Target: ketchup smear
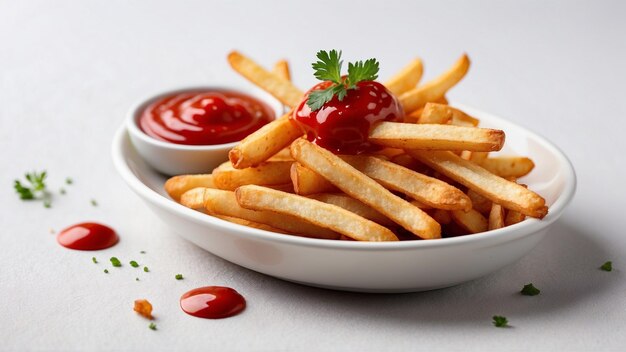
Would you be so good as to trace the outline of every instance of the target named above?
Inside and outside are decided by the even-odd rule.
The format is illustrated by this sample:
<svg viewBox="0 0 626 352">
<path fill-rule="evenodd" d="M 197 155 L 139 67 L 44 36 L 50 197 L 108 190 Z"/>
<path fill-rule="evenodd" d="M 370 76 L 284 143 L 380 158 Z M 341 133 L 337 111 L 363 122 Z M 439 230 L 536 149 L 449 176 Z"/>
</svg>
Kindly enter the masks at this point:
<svg viewBox="0 0 626 352">
<path fill-rule="evenodd" d="M 119 241 L 119 238 L 115 231 L 111 228 L 102 224 L 86 222 L 71 226 L 61 231 L 57 236 L 57 242 L 66 248 L 78 250 L 99 250 L 111 247 Z"/>
<path fill-rule="evenodd" d="M 396 97 L 380 83 L 373 81 L 364 81 L 357 83 L 355 89 L 349 89 L 341 102 L 336 95 L 315 112 L 306 104 L 310 91 L 325 89 L 333 83 L 327 81 L 314 86 L 306 95 L 292 115 L 292 119 L 305 129 L 308 140 L 337 154 L 358 154 L 372 152 L 383 148 L 368 142 L 369 132 L 374 124 L 380 121 L 400 121 L 404 115 L 403 109 Z"/>
<path fill-rule="evenodd" d="M 245 309 L 246 303 L 245 298 L 232 288 L 219 286 L 208 286 L 194 289 L 183 294 L 180 299 L 180 306 L 185 313 L 196 317 L 208 319 L 218 319 L 230 317 L 236 315 Z"/>
<path fill-rule="evenodd" d="M 268 105 L 252 97 L 242 93 L 224 90 L 199 90 L 172 94 L 161 98 L 153 102 L 145 108 L 139 119 L 139 126 L 148 135 L 158 140 L 179 144 L 192 145 L 214 145 L 239 141 L 275 118 L 275 113 Z"/>
</svg>

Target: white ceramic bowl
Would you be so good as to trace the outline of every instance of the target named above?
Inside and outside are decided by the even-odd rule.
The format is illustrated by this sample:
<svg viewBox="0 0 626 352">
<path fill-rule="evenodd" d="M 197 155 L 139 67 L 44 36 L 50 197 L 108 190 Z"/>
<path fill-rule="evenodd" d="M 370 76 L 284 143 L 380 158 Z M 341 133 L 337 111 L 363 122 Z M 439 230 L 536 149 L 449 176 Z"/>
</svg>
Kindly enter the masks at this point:
<svg viewBox="0 0 626 352">
<path fill-rule="evenodd" d="M 322 240 L 283 235 L 233 224 L 184 207 L 171 200 L 163 191 L 164 177 L 149 168 L 131 145 L 127 129 L 123 127 L 118 131 L 113 143 L 113 158 L 117 170 L 133 191 L 137 193 L 164 223 L 181 236 L 212 253 L 238 265 L 275 277 L 308 285 L 343 290 L 369 292 L 406 292 L 427 290 L 451 286 L 481 277 L 519 260 L 543 239 L 552 223 L 559 217 L 575 193 L 576 181 L 574 170 L 567 158 L 557 147 L 538 135 L 505 120 L 469 107 L 461 106 L 463 110 L 481 119 L 481 126 L 504 129 L 507 136 L 505 153 L 531 156 L 536 164 L 535 170 L 521 181 L 545 197 L 550 206 L 549 213 L 543 220 L 529 219 L 505 228 L 478 234 L 437 240 L 375 243 Z"/>
<path fill-rule="evenodd" d="M 146 106 L 154 101 L 167 95 L 200 90 L 233 90 L 250 95 L 269 105 L 274 110 L 277 119 L 283 112 L 282 104 L 269 94 L 255 87 L 249 88 L 222 86 L 203 86 L 169 90 L 156 94 L 151 95 L 147 98 L 141 100 L 130 109 L 127 115 L 126 126 L 132 143 L 136 150 L 148 164 L 160 172 L 167 175 L 207 173 L 229 158 L 228 153 L 238 142 L 214 145 L 184 145 L 158 140 L 149 136 L 140 129 L 138 120 Z"/>
</svg>

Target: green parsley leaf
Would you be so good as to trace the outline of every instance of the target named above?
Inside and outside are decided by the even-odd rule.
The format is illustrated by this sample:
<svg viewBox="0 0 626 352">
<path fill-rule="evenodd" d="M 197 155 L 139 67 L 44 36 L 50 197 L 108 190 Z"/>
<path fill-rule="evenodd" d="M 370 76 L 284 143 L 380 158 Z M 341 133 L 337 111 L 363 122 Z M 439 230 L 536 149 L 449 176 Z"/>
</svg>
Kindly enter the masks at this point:
<svg viewBox="0 0 626 352">
<path fill-rule="evenodd" d="M 51 208 L 51 200 L 48 198 L 44 200 L 43 205 L 46 208 Z"/>
<path fill-rule="evenodd" d="M 147 266 L 144 266 L 143 271 L 145 272 L 149 272 L 149 270 Z"/>
<path fill-rule="evenodd" d="M 98 204 L 96 200 L 95 199 L 91 199 L 91 205 L 95 207 L 96 206 L 98 206 Z"/>
<path fill-rule="evenodd" d="M 69 185 L 73 184 L 73 182 L 72 178 L 68 177 L 67 177 L 65 181 L 65 183 Z"/>
<path fill-rule="evenodd" d="M 377 60 L 372 58 L 365 61 L 358 61 L 354 63 L 348 63 L 348 87 L 351 88 L 357 83 L 363 81 L 372 81 L 378 78 L 377 74 L 379 70 L 379 64 Z"/>
<path fill-rule="evenodd" d="M 109 273 L 108 269 L 104 269 L 104 273 L 108 274 Z"/>
<path fill-rule="evenodd" d="M 310 92 L 306 104 L 314 111 L 319 109 L 325 104 L 329 102 L 335 96 L 342 102 L 350 89 L 356 89 L 356 84 L 362 81 L 374 80 L 378 77 L 379 65 L 378 61 L 372 58 L 365 61 L 359 61 L 348 64 L 348 73 L 347 77 L 341 77 L 341 67 L 343 62 L 341 59 L 341 51 L 333 50 L 327 52 L 322 50 L 317 53 L 318 61 L 312 64 L 314 71 L 314 76 L 319 80 L 333 82 L 330 86 L 324 89 L 315 90 Z"/>
<path fill-rule="evenodd" d="M 111 263 L 114 267 L 121 267 L 122 265 L 119 259 L 115 257 L 111 257 L 110 259 Z"/>
<path fill-rule="evenodd" d="M 523 295 L 530 296 L 535 296 L 539 294 L 540 292 L 540 290 L 535 287 L 532 283 L 531 283 L 524 285 L 523 289 L 519 292 Z"/>
<path fill-rule="evenodd" d="M 149 325 L 149 328 L 152 330 L 157 330 L 157 328 L 156 324 L 151 322 Z"/>
<path fill-rule="evenodd" d="M 139 264 L 135 261 L 133 260 L 128 263 L 133 267 L 135 267 L 135 268 L 139 266 Z"/>
<path fill-rule="evenodd" d="M 320 60 L 312 64 L 313 69 L 315 70 L 314 75 L 318 80 L 326 81 L 330 81 L 338 84 L 342 82 L 341 73 L 341 67 L 343 62 L 341 60 L 341 51 L 337 52 L 337 50 L 332 50 L 329 52 L 322 50 L 315 55 Z"/>
<path fill-rule="evenodd" d="M 97 264 L 98 262 L 96 258 L 97 257 L 92 257 L 92 262 Z"/>
<path fill-rule="evenodd" d="M 176 280 L 181 280 L 183 279 L 183 275 L 181 274 L 176 274 L 175 277 Z"/>
<path fill-rule="evenodd" d="M 612 271 L 612 261 L 606 261 L 600 268 L 601 270 L 609 272 Z"/>
<path fill-rule="evenodd" d="M 497 327 L 508 327 L 508 321 L 506 317 L 502 316 L 494 316 L 492 317 L 493 321 L 493 325 Z"/>
<path fill-rule="evenodd" d="M 64 195 L 66 194 L 66 190 L 64 188 L 60 188 L 59 191 L 60 194 Z"/>
<path fill-rule="evenodd" d="M 137 276 L 136 281 L 140 281 L 138 277 Z"/>
<path fill-rule="evenodd" d="M 34 199 L 34 195 L 30 188 L 24 187 L 19 180 L 15 180 L 14 184 L 14 188 L 19 195 L 20 195 L 20 199 L 25 200 L 27 200 Z"/>
<path fill-rule="evenodd" d="M 141 254 L 146 254 L 146 251 L 142 251 L 144 250 L 140 251 Z"/>
</svg>

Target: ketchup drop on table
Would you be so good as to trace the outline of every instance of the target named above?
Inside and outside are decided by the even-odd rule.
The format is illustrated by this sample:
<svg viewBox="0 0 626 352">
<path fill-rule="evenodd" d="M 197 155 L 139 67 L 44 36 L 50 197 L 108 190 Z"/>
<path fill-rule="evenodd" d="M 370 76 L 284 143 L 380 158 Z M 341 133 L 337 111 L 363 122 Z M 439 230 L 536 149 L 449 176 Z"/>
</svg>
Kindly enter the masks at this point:
<svg viewBox="0 0 626 352">
<path fill-rule="evenodd" d="M 194 289 L 183 294 L 180 299 L 180 306 L 185 313 L 196 317 L 208 319 L 217 319 L 230 317 L 235 315 L 244 310 L 246 306 L 246 302 L 243 296 L 233 289 L 228 287 L 216 286 L 208 286 Z"/>
<path fill-rule="evenodd" d="M 104 225 L 96 223 L 87 222 L 71 226 L 61 231 L 57 236 L 57 242 L 67 248 L 78 250 L 99 250 L 111 247 L 119 241 L 119 238 L 113 229 Z"/>
</svg>

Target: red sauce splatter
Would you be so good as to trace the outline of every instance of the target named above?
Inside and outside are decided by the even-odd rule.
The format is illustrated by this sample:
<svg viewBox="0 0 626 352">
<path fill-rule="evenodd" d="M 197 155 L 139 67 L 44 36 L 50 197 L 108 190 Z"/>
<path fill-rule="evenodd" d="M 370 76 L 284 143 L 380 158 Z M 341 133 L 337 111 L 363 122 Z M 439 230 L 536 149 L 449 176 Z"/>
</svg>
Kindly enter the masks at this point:
<svg viewBox="0 0 626 352">
<path fill-rule="evenodd" d="M 228 287 L 216 286 L 208 286 L 191 290 L 182 295 L 180 299 L 180 305 L 183 311 L 188 314 L 197 317 L 208 319 L 217 319 L 230 317 L 235 315 L 244 310 L 246 306 L 246 302 L 243 296 L 233 289 Z"/>
<path fill-rule="evenodd" d="M 95 223 L 87 222 L 74 225 L 67 228 L 58 233 L 57 238 L 58 243 L 67 248 L 78 250 L 99 250 L 111 247 L 119 241 L 119 237 L 113 229 L 105 225 Z"/>
<path fill-rule="evenodd" d="M 222 90 L 211 90 L 209 91 L 189 91 L 165 96 L 153 102 L 146 107 L 139 119 L 139 126 L 148 135 L 156 139 L 178 144 L 193 145 L 214 145 L 239 141 L 275 118 L 275 113 L 268 105 L 248 95 L 232 91 Z"/>
<path fill-rule="evenodd" d="M 364 81 L 356 84 L 357 89 L 349 89 L 346 96 L 340 102 L 336 95 L 316 111 L 312 111 L 306 103 L 310 91 L 324 89 L 330 86 L 332 82 L 323 82 L 313 87 L 305 96 L 303 100 L 294 111 L 292 118 L 304 128 L 308 140 L 337 154 L 358 154 L 372 152 L 382 148 L 372 144 L 368 140 L 369 132 L 375 123 L 382 121 L 401 121 L 404 115 L 403 109 L 396 97 L 380 83 L 373 81 Z"/>
</svg>

